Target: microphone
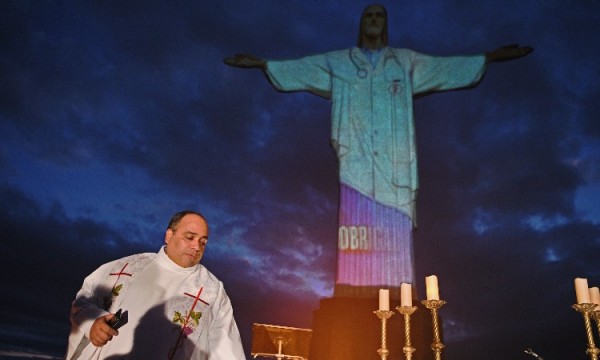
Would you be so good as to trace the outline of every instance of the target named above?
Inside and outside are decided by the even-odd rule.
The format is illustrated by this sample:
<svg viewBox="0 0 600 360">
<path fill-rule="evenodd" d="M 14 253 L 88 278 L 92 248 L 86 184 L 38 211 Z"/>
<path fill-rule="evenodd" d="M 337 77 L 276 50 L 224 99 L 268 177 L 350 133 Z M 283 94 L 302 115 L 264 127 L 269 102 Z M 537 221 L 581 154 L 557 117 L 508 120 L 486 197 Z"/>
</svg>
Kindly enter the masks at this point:
<svg viewBox="0 0 600 360">
<path fill-rule="evenodd" d="M 544 359 L 532 350 L 533 349 L 528 348 L 524 350 L 524 352 L 534 357 L 539 360 L 543 360 Z"/>
</svg>

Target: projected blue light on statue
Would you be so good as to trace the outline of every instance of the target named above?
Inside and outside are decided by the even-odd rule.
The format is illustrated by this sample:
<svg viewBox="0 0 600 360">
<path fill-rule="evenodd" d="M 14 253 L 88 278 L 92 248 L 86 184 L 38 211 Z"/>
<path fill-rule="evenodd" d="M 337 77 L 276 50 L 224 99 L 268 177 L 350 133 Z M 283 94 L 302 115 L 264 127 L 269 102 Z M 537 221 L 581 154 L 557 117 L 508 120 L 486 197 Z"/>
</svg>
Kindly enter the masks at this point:
<svg viewBox="0 0 600 360">
<path fill-rule="evenodd" d="M 262 69 L 278 91 L 307 91 L 331 100 L 331 143 L 339 160 L 340 198 L 338 242 L 338 260 L 335 290 L 335 296 L 375 296 L 377 287 L 400 287 L 401 282 L 414 283 L 414 266 L 411 231 L 415 221 L 415 205 L 418 183 L 415 129 L 413 115 L 413 96 L 473 86 L 480 82 L 489 62 L 512 60 L 529 54 L 533 48 L 514 45 L 502 47 L 490 52 L 469 56 L 432 56 L 407 49 L 388 47 L 388 18 L 386 8 L 373 3 L 365 8 L 361 16 L 357 46 L 289 60 L 268 60 L 245 54 L 237 54 L 224 60 L 226 64 L 237 67 Z"/>
</svg>

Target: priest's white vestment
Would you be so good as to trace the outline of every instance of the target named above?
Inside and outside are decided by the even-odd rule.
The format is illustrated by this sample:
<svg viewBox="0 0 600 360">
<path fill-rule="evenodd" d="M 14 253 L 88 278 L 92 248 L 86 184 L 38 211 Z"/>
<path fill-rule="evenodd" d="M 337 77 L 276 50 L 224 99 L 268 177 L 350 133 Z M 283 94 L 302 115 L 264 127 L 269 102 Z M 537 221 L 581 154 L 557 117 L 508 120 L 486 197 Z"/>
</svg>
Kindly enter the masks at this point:
<svg viewBox="0 0 600 360">
<path fill-rule="evenodd" d="M 72 305 L 71 318 L 72 327 L 66 359 L 167 359 L 171 357 L 175 359 L 219 360 L 240 360 L 245 358 L 238 329 L 234 319 L 232 306 L 221 282 L 201 264 L 188 268 L 183 268 L 174 263 L 161 248 L 157 254 L 149 253 L 132 255 L 103 265 L 86 278 Z M 118 330 L 119 334 L 102 347 L 94 347 L 88 339 L 90 329 L 96 318 L 111 313 L 116 313 L 118 309 L 128 312 L 128 322 Z"/>
</svg>

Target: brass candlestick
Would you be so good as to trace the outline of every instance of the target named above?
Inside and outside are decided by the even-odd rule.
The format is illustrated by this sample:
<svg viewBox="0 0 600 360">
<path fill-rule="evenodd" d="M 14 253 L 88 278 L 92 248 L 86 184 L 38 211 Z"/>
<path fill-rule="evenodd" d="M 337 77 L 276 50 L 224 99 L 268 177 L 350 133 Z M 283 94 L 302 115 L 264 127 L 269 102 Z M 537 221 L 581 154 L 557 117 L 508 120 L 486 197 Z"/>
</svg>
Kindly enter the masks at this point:
<svg viewBox="0 0 600 360">
<path fill-rule="evenodd" d="M 387 333 L 387 321 L 394 313 L 393 311 L 385 310 L 376 310 L 374 312 L 381 321 L 381 348 L 377 352 L 380 356 L 381 360 L 385 360 L 389 353 L 389 349 L 388 351 L 386 343 Z"/>
<path fill-rule="evenodd" d="M 595 320 L 597 326 L 598 332 L 599 337 L 600 335 L 600 310 L 594 310 L 592 313 L 591 317 Z"/>
<path fill-rule="evenodd" d="M 446 302 L 442 300 L 423 300 L 422 304 L 431 311 L 433 326 L 433 332 L 434 338 L 431 347 L 435 355 L 435 360 L 441 360 L 441 352 L 444 346 L 440 340 L 440 330 L 438 316 L 437 312 Z"/>
<path fill-rule="evenodd" d="M 598 355 L 600 351 L 595 345 L 592 330 L 590 316 L 591 318 L 594 308 L 598 305 L 591 303 L 583 303 L 581 304 L 574 304 L 572 307 L 583 315 L 585 326 L 588 343 L 588 346 L 586 352 L 592 360 L 598 360 Z"/>
<path fill-rule="evenodd" d="M 410 316 L 417 310 L 417 306 L 399 306 L 395 308 L 399 312 L 404 316 L 405 344 L 403 348 L 403 351 L 407 360 L 412 360 L 412 354 L 416 349 L 411 346 L 410 331 Z"/>
</svg>

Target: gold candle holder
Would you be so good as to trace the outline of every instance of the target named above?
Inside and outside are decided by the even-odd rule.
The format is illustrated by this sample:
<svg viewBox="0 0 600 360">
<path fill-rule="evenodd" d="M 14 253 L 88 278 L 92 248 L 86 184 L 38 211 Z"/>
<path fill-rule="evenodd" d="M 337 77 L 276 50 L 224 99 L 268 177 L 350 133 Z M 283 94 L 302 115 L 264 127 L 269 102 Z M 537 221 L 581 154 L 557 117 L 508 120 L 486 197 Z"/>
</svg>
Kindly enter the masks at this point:
<svg viewBox="0 0 600 360">
<path fill-rule="evenodd" d="M 591 320 L 591 316 L 593 315 L 594 309 L 597 305 L 592 303 L 584 303 L 580 304 L 574 304 L 572 307 L 583 315 L 585 326 L 588 343 L 588 346 L 586 352 L 591 360 L 598 360 L 598 355 L 600 351 L 595 345 L 592 331 Z"/>
<path fill-rule="evenodd" d="M 380 356 L 381 360 L 386 360 L 389 353 L 389 351 L 387 348 L 386 340 L 387 336 L 387 321 L 394 313 L 393 311 L 385 310 L 376 310 L 374 312 L 379 319 L 381 319 L 381 348 L 377 352 Z"/>
<path fill-rule="evenodd" d="M 435 356 L 435 360 L 441 360 L 441 352 L 444 347 L 440 339 L 440 330 L 438 316 L 437 312 L 446 302 L 442 300 L 423 300 L 422 304 L 431 311 L 433 327 L 433 334 L 434 336 L 432 345 L 431 343 L 431 348 L 433 351 Z"/>
<path fill-rule="evenodd" d="M 595 321 L 597 326 L 598 334 L 600 337 L 600 310 L 594 310 L 591 315 L 591 319 L 592 317 Z M 596 305 L 598 306 L 597 303 Z"/>
<path fill-rule="evenodd" d="M 416 349 L 411 346 L 410 329 L 410 316 L 417 310 L 417 306 L 399 306 L 395 308 L 398 312 L 404 316 L 405 344 L 403 348 L 403 351 L 407 360 L 412 360 L 412 354 Z"/>
</svg>

